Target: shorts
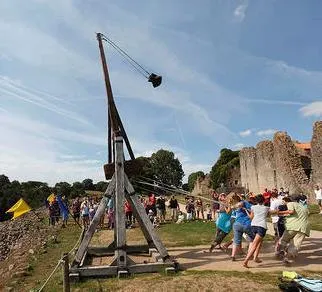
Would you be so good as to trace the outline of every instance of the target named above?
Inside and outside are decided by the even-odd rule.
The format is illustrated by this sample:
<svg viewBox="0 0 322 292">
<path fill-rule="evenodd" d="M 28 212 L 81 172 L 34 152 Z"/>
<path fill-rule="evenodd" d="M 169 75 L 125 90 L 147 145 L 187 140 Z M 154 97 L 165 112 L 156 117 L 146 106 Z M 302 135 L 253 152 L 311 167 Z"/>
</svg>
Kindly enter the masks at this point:
<svg viewBox="0 0 322 292">
<path fill-rule="evenodd" d="M 73 213 L 73 218 L 75 219 L 79 219 L 80 217 L 80 213 Z"/>
<path fill-rule="evenodd" d="M 260 226 L 251 226 L 252 231 L 254 234 L 255 235 L 257 234 L 258 235 L 262 238 L 264 238 L 265 234 L 266 236 L 267 229 L 264 228 Z"/>
<path fill-rule="evenodd" d="M 322 204 L 322 199 L 317 199 L 317 203 L 321 208 Z"/>
<path fill-rule="evenodd" d="M 233 224 L 233 228 L 234 236 L 233 241 L 235 245 L 240 245 L 242 241 L 242 237 L 243 233 L 246 233 L 252 241 L 254 238 L 255 237 L 251 227 L 250 225 L 244 225 L 238 222 L 236 222 Z"/>
</svg>

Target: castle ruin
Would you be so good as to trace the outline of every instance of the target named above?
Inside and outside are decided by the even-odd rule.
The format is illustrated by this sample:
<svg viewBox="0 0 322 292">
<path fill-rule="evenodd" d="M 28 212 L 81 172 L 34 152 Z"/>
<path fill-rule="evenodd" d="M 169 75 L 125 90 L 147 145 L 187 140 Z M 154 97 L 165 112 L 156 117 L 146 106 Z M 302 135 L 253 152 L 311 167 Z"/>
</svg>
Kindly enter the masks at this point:
<svg viewBox="0 0 322 292">
<path fill-rule="evenodd" d="M 255 193 L 261 193 L 266 188 L 270 189 L 283 187 L 289 190 L 290 194 L 302 192 L 311 196 L 314 185 L 322 183 L 322 121 L 319 121 L 314 124 L 311 143 L 300 143 L 292 140 L 290 136 L 285 132 L 276 132 L 271 142 L 270 140 L 260 142 L 254 147 L 249 147 L 243 148 L 240 152 L 240 161 L 241 183 L 244 188 Z"/>
</svg>

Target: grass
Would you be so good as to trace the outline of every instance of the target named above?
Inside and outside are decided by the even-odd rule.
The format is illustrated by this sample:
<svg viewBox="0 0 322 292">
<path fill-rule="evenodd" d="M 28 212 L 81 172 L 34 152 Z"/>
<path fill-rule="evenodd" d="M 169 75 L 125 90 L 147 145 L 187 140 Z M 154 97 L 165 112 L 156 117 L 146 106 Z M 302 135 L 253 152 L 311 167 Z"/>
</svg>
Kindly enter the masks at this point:
<svg viewBox="0 0 322 292">
<path fill-rule="evenodd" d="M 262 291 L 279 291 L 277 287 L 277 279 L 278 275 L 275 273 L 262 273 L 258 275 L 248 272 L 244 273 L 240 272 L 203 271 L 202 271 L 185 271 L 172 276 L 165 276 L 160 274 L 140 275 L 120 280 L 115 279 L 103 280 L 90 280 L 76 285 L 74 291 L 102 291 L 237 291 L 244 290 L 251 288 Z"/>
<path fill-rule="evenodd" d="M 39 288 L 50 274 L 53 269 L 57 264 L 63 253 L 68 251 L 73 248 L 79 237 L 81 230 L 78 226 L 72 224 L 65 229 L 61 229 L 57 238 L 57 242 L 50 240 L 48 241 L 46 249 L 37 250 L 33 256 L 29 258 L 28 269 L 28 275 L 25 277 L 13 279 L 8 286 L 13 287 L 15 291 L 29 291 L 36 288 Z M 62 291 L 62 276 L 61 268 L 59 268 L 47 285 L 45 291 Z"/>
</svg>

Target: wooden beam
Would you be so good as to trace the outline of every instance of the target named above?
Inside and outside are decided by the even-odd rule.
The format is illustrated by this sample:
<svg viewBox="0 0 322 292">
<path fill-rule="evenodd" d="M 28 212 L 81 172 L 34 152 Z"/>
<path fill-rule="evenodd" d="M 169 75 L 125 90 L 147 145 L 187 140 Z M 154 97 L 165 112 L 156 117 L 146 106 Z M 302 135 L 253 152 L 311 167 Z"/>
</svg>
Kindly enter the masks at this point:
<svg viewBox="0 0 322 292">
<path fill-rule="evenodd" d="M 89 246 L 87 252 L 88 255 L 91 256 L 99 257 L 104 256 L 111 256 L 115 254 L 115 247 L 109 247 L 93 246 Z M 128 254 L 132 254 L 149 253 L 149 246 L 147 245 L 132 245 L 130 246 L 126 245 L 125 249 L 127 253 Z"/>
<path fill-rule="evenodd" d="M 125 187 L 128 193 L 126 196 L 132 207 L 133 211 L 137 214 L 136 218 L 138 221 L 145 237 L 149 245 L 149 242 L 151 239 L 154 245 L 163 260 L 169 259 L 169 255 L 166 249 L 155 230 L 143 206 L 138 197 L 135 193 L 135 191 L 128 178 L 125 173 L 124 177 Z"/>
<path fill-rule="evenodd" d="M 119 269 L 125 269 L 127 265 L 126 260 L 126 253 L 125 249 L 126 243 L 126 229 L 125 222 L 124 203 L 125 199 L 124 194 L 125 190 L 124 185 L 124 162 L 123 141 L 123 137 L 116 137 L 115 140 L 116 155 L 115 166 L 116 188 L 115 195 L 115 226 L 114 230 L 116 237 L 116 246 L 115 255 L 117 259 L 117 265 Z"/>
<path fill-rule="evenodd" d="M 79 274 L 79 277 L 97 277 L 116 276 L 118 272 L 118 267 L 116 266 L 112 266 L 106 265 L 104 266 L 90 266 L 78 268 L 72 268 L 70 269 L 70 273 L 75 273 Z"/>
<path fill-rule="evenodd" d="M 83 239 L 77 251 L 73 265 L 76 264 L 78 265 L 82 260 L 90 242 L 100 221 L 101 216 L 104 214 L 107 202 L 107 198 L 106 196 L 112 195 L 115 189 L 116 180 L 114 176 L 113 176 L 106 190 L 98 208 L 93 219 L 90 224 L 89 228 L 86 231 Z"/>
</svg>

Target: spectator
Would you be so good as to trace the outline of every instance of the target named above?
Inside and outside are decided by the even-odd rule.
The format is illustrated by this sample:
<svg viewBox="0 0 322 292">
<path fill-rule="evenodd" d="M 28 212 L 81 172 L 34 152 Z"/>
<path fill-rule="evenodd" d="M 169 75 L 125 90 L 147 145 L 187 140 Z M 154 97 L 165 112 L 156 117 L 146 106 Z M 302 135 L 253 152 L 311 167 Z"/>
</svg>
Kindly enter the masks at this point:
<svg viewBox="0 0 322 292">
<path fill-rule="evenodd" d="M 266 188 L 265 187 L 263 194 L 264 202 L 264 206 L 268 206 L 268 207 L 270 206 L 270 202 L 271 196 L 272 195 L 270 191 Z"/>
<path fill-rule="evenodd" d="M 201 218 L 204 219 L 204 215 L 203 204 L 202 200 L 199 197 L 196 201 L 196 217 L 198 220 L 201 214 Z"/>
<path fill-rule="evenodd" d="M 166 211 L 166 207 L 164 195 L 163 197 L 162 195 L 158 197 L 156 201 L 157 216 L 158 216 L 160 224 L 165 222 Z"/>
<path fill-rule="evenodd" d="M 179 205 L 177 201 L 174 196 L 171 196 L 171 198 L 169 202 L 169 204 L 171 219 L 174 223 L 175 222 L 177 221 Z"/>
<path fill-rule="evenodd" d="M 187 202 L 186 206 L 187 216 L 187 221 L 191 221 L 193 218 L 193 216 L 195 208 L 194 204 L 192 200 L 193 199 L 189 199 Z"/>
<path fill-rule="evenodd" d="M 210 221 L 212 220 L 212 209 L 209 203 L 208 205 L 207 203 L 206 208 L 207 216 L 207 220 Z"/>
<path fill-rule="evenodd" d="M 82 219 L 84 228 L 87 229 L 89 225 L 89 203 L 87 198 L 85 196 L 83 203 L 82 201 L 80 209 L 81 211 Z"/>
<path fill-rule="evenodd" d="M 125 214 L 126 218 L 126 226 L 127 228 L 131 228 L 132 226 L 132 217 L 133 215 L 132 208 L 129 202 L 128 203 L 127 199 L 124 205 Z"/>
<path fill-rule="evenodd" d="M 79 224 L 80 216 L 80 208 L 81 204 L 79 198 L 80 197 L 75 197 L 77 198 L 73 201 L 72 206 L 72 214 L 75 221 L 75 224 Z"/>
<path fill-rule="evenodd" d="M 317 203 L 320 209 L 320 214 L 322 214 L 322 190 L 319 185 L 316 185 L 314 192 L 315 194 Z"/>
</svg>

